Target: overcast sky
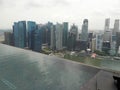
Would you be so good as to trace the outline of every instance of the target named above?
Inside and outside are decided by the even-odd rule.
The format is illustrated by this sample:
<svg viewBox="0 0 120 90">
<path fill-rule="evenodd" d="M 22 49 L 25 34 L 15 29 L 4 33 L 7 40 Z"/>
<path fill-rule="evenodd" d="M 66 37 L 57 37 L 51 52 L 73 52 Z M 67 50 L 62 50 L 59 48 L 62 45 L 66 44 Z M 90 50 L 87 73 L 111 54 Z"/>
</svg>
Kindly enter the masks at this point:
<svg viewBox="0 0 120 90">
<path fill-rule="evenodd" d="M 110 18 L 111 20 L 111 27 L 113 27 L 114 19 L 119 19 L 120 17 L 120 0 L 0 0 L 0 29 L 3 29 L 12 28 L 12 26 L 13 22 L 21 20 L 30 20 L 35 21 L 38 23 L 45 23 L 49 21 L 56 23 L 56 22 L 60 22 L 60 23 L 64 21 L 70 22 L 70 24 L 74 23 L 78 26 L 80 30 L 81 28 L 82 23 L 85 18 L 89 19 L 89 29 L 104 29 L 105 18 Z"/>
</svg>

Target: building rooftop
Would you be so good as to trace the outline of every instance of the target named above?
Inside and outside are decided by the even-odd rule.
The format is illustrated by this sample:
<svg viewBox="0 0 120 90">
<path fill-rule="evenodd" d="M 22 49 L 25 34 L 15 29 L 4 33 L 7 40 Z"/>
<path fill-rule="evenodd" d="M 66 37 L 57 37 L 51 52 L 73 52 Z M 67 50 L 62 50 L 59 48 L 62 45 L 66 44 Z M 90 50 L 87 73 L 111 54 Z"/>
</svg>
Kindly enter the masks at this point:
<svg viewBox="0 0 120 90">
<path fill-rule="evenodd" d="M 116 86 L 115 88 L 113 81 L 114 82 L 112 77 L 113 73 L 102 70 L 88 66 L 77 63 L 72 61 L 66 60 L 53 56 L 49 56 L 42 54 L 26 50 L 13 47 L 1 44 L 0 45 L 0 90 L 96 90 L 96 88 L 99 88 L 101 90 L 116 90 Z"/>
</svg>

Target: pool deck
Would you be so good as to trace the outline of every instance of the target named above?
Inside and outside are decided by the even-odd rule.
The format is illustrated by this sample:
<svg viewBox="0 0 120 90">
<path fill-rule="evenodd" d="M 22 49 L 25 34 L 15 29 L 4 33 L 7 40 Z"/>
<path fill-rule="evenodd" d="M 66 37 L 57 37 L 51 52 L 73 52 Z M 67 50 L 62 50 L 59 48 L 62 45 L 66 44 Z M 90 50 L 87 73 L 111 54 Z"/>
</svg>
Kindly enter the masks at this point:
<svg viewBox="0 0 120 90">
<path fill-rule="evenodd" d="M 30 51 L 9 46 L 0 44 L 0 51 L 1 49 L 0 56 L 0 90 L 45 90 L 56 90 L 57 87 L 57 90 L 73 90 L 72 88 L 75 87 L 75 89 L 74 90 L 117 90 L 117 89 L 114 84 L 113 75 L 114 75 L 116 71 L 106 69 L 84 64 L 55 57 L 51 57 L 46 55 L 41 54 Z M 82 83 L 82 85 L 77 85 L 80 84 L 81 84 Z"/>
<path fill-rule="evenodd" d="M 88 81 L 90 82 L 88 82 L 82 86 L 80 90 L 117 90 L 116 86 L 114 85 L 114 81 L 112 75 L 113 77 L 114 73 L 105 71 L 103 70 L 102 70 L 97 73 L 99 74 L 97 74 L 90 80 Z"/>
</svg>

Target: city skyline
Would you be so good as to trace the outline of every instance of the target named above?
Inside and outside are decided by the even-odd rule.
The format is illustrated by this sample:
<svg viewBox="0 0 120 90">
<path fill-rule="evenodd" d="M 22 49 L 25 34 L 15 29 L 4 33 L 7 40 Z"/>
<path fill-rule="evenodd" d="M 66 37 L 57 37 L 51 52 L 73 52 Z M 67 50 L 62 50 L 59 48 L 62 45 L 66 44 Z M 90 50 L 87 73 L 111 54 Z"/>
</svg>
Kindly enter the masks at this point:
<svg viewBox="0 0 120 90">
<path fill-rule="evenodd" d="M 94 29 L 103 30 L 104 28 L 105 17 L 106 18 L 110 18 L 110 27 L 113 28 L 114 24 L 114 20 L 120 18 L 120 5 L 119 7 L 120 1 L 118 0 L 114 0 L 114 2 L 111 0 L 74 0 L 59 0 L 61 1 L 53 0 L 48 0 L 40 1 L 42 0 L 37 0 L 31 1 L 33 0 L 13 0 L 12 2 L 8 0 L 1 0 L 0 3 L 0 8 L 1 12 L 0 17 L 0 28 L 3 29 L 11 29 L 12 23 L 15 21 L 23 20 L 30 21 L 35 21 L 38 23 L 47 23 L 48 21 L 56 23 L 57 22 L 69 22 L 71 26 L 71 24 L 75 23 L 81 30 L 82 22 L 86 17 L 89 21 L 89 29 Z"/>
</svg>

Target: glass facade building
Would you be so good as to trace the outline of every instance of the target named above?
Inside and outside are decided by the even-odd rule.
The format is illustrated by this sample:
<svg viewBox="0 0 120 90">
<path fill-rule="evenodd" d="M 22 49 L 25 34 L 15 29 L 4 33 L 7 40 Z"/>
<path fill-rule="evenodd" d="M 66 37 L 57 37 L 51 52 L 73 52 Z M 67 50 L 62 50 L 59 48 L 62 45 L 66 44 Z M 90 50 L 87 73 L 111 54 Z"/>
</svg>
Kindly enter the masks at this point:
<svg viewBox="0 0 120 90">
<path fill-rule="evenodd" d="M 34 34 L 33 34 L 36 29 L 36 23 L 32 21 L 28 21 L 27 23 L 28 35 L 28 45 L 29 49 L 33 49 L 33 44 L 34 40 L 33 36 L 34 38 Z"/>
<path fill-rule="evenodd" d="M 52 24 L 51 31 L 51 43 L 50 48 L 53 50 L 57 49 L 56 48 L 56 36 L 55 31 L 56 33 L 56 28 L 55 27 L 57 26 L 53 25 Z"/>
<path fill-rule="evenodd" d="M 88 39 L 88 19 L 86 19 L 83 21 L 82 30 L 81 37 L 81 41 L 87 41 Z"/>
<path fill-rule="evenodd" d="M 56 50 L 62 50 L 63 48 L 63 43 L 62 45 L 63 41 L 63 24 L 57 23 L 56 26 L 56 34 L 55 32 L 56 36 Z"/>
<path fill-rule="evenodd" d="M 15 22 L 13 28 L 14 42 L 14 46 L 22 48 L 26 47 L 26 21 L 18 21 L 20 22 Z"/>
<path fill-rule="evenodd" d="M 33 51 L 41 52 L 39 51 L 41 51 L 42 43 L 42 32 L 41 28 L 37 28 L 33 33 L 33 40 L 34 38 L 33 45 Z"/>
<path fill-rule="evenodd" d="M 51 28 L 53 24 L 54 23 L 48 22 L 46 25 L 46 40 L 48 41 L 46 41 L 49 47 L 50 47 L 51 43 Z"/>
<path fill-rule="evenodd" d="M 68 22 L 64 22 L 63 25 L 63 47 L 67 47 L 67 43 L 68 33 Z"/>
</svg>

